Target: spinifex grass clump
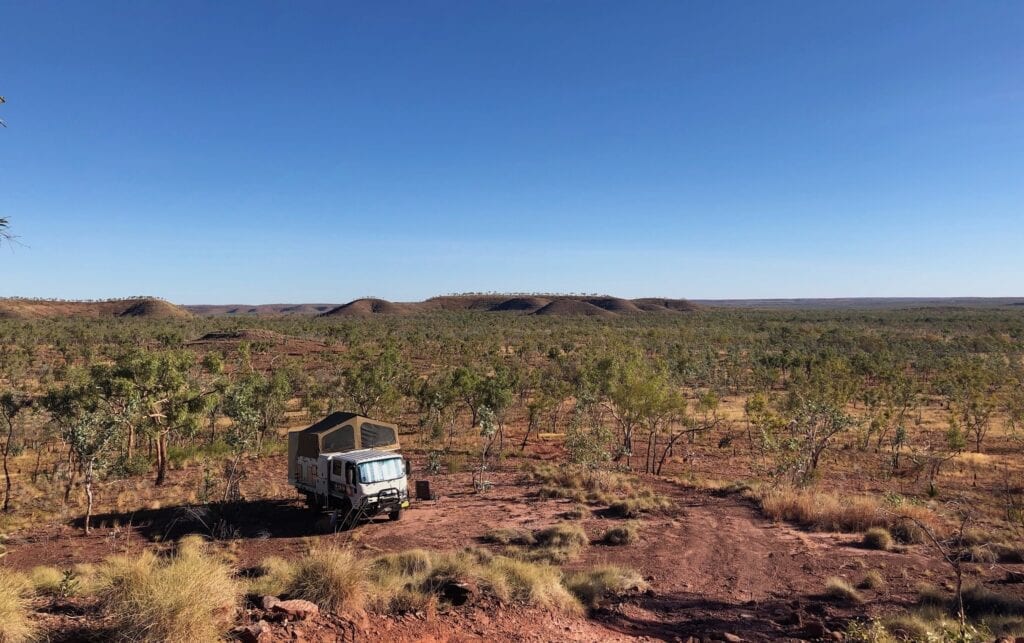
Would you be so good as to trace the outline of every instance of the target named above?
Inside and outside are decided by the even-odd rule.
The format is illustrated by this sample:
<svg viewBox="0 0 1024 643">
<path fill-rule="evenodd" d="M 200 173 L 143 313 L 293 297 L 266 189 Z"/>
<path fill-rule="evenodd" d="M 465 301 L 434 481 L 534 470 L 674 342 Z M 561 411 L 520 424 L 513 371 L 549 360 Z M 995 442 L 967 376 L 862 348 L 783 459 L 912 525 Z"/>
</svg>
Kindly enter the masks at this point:
<svg viewBox="0 0 1024 643">
<path fill-rule="evenodd" d="M 863 599 L 853 586 L 849 584 L 846 580 L 838 577 L 830 577 L 826 582 L 825 591 L 825 595 L 836 600 L 844 602 L 859 603 L 863 601 Z"/>
<path fill-rule="evenodd" d="M 371 561 L 368 569 L 370 606 L 377 611 L 396 612 L 428 609 L 430 605 L 453 602 L 459 594 L 456 590 L 463 586 L 492 595 L 503 601 L 513 601 L 533 606 L 574 613 L 580 612 L 580 605 L 562 584 L 560 572 L 552 566 L 493 555 L 481 549 L 468 549 L 455 552 L 427 552 L 423 550 L 413 550 L 379 556 Z"/>
<path fill-rule="evenodd" d="M 656 494 L 649 489 L 613 502 L 609 506 L 609 511 L 612 515 L 624 518 L 636 518 L 645 513 L 671 508 L 671 503 L 667 497 Z"/>
<path fill-rule="evenodd" d="M 594 505 L 609 505 L 612 515 L 631 518 L 636 517 L 643 513 L 671 508 L 671 502 L 665 497 L 655 493 L 651 489 L 638 485 L 631 477 L 621 473 L 573 467 L 555 467 L 547 464 L 535 467 L 531 474 L 533 480 L 543 483 L 538 492 L 539 497 L 570 499 L 577 503 L 586 503 Z"/>
<path fill-rule="evenodd" d="M 148 551 L 136 556 L 114 556 L 97 569 L 96 592 L 104 609 L 120 636 L 129 641 L 218 641 L 233 623 L 240 596 L 240 589 L 233 579 L 231 571 L 197 544 L 192 543 L 179 553 L 163 559 Z"/>
<path fill-rule="evenodd" d="M 872 527 L 866 531 L 861 542 L 865 548 L 886 551 L 892 548 L 893 544 L 893 539 L 888 530 L 883 527 Z"/>
<path fill-rule="evenodd" d="M 293 598 L 305 599 L 317 604 L 320 608 L 335 613 L 360 611 L 365 604 L 367 589 L 367 566 L 365 562 L 357 558 L 351 549 L 334 546 L 313 548 L 309 553 L 296 562 L 286 593 Z"/>
<path fill-rule="evenodd" d="M 605 531 L 601 538 L 601 542 L 607 545 L 616 546 L 626 545 L 636 541 L 638 530 L 636 524 L 626 524 L 612 527 Z"/>
<path fill-rule="evenodd" d="M 22 574 L 6 569 L 0 569 L 0 641 L 7 643 L 22 643 L 35 639 L 36 629 L 30 618 L 32 590 L 32 582 Z"/>
<path fill-rule="evenodd" d="M 586 606 L 590 608 L 596 608 L 600 601 L 612 595 L 629 590 L 643 590 L 648 587 L 647 583 L 634 571 L 611 565 L 606 565 L 591 570 L 573 573 L 566 578 L 565 583 L 569 590 L 574 595 Z"/>
<path fill-rule="evenodd" d="M 790 521 L 807 528 L 825 531 L 864 532 L 875 527 L 882 527 L 902 542 L 916 543 L 923 542 L 926 537 L 918 522 L 933 528 L 940 523 L 935 514 L 925 507 L 909 504 L 903 504 L 897 507 L 888 507 L 879 499 L 867 496 L 842 496 L 816 489 L 800 489 L 789 487 L 780 487 L 751 492 L 751 497 L 760 504 L 763 513 L 770 519 Z"/>
</svg>

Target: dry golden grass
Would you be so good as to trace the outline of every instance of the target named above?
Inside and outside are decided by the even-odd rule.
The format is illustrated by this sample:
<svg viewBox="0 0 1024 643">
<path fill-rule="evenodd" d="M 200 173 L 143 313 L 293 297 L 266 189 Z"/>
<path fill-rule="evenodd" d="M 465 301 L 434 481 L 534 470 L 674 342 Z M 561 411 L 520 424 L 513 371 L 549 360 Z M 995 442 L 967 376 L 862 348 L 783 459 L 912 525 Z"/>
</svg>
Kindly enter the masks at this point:
<svg viewBox="0 0 1024 643">
<path fill-rule="evenodd" d="M 247 587 L 247 593 L 259 596 L 272 596 L 279 597 L 287 592 L 294 578 L 295 566 L 281 557 L 271 556 L 262 560 L 259 565 L 260 574 L 249 580 Z"/>
<path fill-rule="evenodd" d="M 647 583 L 634 571 L 611 565 L 606 565 L 591 570 L 579 572 L 572 574 L 565 579 L 565 584 L 571 593 L 577 597 L 584 605 L 590 608 L 596 608 L 600 601 L 610 596 L 629 590 L 643 590 L 648 587 Z"/>
<path fill-rule="evenodd" d="M 869 570 L 862 580 L 857 585 L 857 589 L 879 590 L 883 589 L 887 586 L 885 579 L 879 571 L 875 570 Z"/>
<path fill-rule="evenodd" d="M 467 583 L 506 602 L 515 602 L 570 613 L 579 613 L 582 607 L 562 583 L 560 573 L 556 567 L 503 556 L 495 556 L 482 549 L 466 549 L 455 552 L 429 552 L 422 550 L 412 550 L 379 556 L 370 563 L 368 571 L 369 587 L 369 603 L 372 609 L 383 612 L 401 612 L 427 609 L 444 599 L 445 590 L 453 584 Z"/>
<path fill-rule="evenodd" d="M 893 540 L 892 536 L 886 528 L 882 527 L 872 527 L 865 532 L 862 541 L 862 545 L 866 548 L 870 549 L 886 551 L 892 548 L 893 544 Z"/>
<path fill-rule="evenodd" d="M 641 514 L 659 510 L 664 510 L 671 507 L 671 501 L 667 498 L 657 494 L 647 488 L 637 493 L 609 503 L 609 511 L 612 515 L 624 518 L 638 518 Z"/>
<path fill-rule="evenodd" d="M 601 542 L 607 545 L 618 546 L 630 544 L 636 540 L 638 532 L 638 527 L 634 524 L 630 523 L 624 525 L 614 526 L 605 531 L 601 538 Z"/>
<path fill-rule="evenodd" d="M 796 489 L 789 486 L 751 492 L 752 497 L 759 503 L 763 513 L 772 520 L 789 521 L 810 529 L 826 531 L 855 532 L 866 531 L 875 527 L 885 528 L 903 542 L 923 542 L 924 532 L 915 520 L 930 527 L 936 527 L 940 524 L 937 516 L 925 507 L 907 504 L 894 508 L 888 508 L 878 499 L 866 496 L 846 496 L 814 489 Z"/>
<path fill-rule="evenodd" d="M 161 559 L 149 551 L 137 556 L 116 556 L 107 560 L 97 571 L 97 594 L 106 613 L 113 623 L 120 639 L 134 641 L 218 641 L 232 624 L 239 604 L 240 590 L 228 568 L 193 543 L 188 543 L 177 556 Z"/>
<path fill-rule="evenodd" d="M 361 611 L 365 605 L 367 592 L 367 564 L 356 557 L 352 549 L 329 545 L 315 548 L 297 561 L 286 592 L 290 597 L 308 600 L 316 604 L 324 610 L 336 613 Z"/>
<path fill-rule="evenodd" d="M 54 596 L 59 594 L 64 575 L 61 571 L 53 567 L 45 566 L 38 566 L 29 571 L 29 578 L 35 592 L 40 595 Z"/>
<path fill-rule="evenodd" d="M 827 579 L 825 587 L 825 595 L 836 600 L 854 603 L 861 603 L 863 599 L 856 589 L 844 579 L 837 577 L 831 577 Z"/>
<path fill-rule="evenodd" d="M 21 643 L 33 640 L 36 636 L 37 630 L 30 617 L 31 609 L 32 582 L 22 574 L 5 569 L 0 568 L 0 643 Z"/>
</svg>

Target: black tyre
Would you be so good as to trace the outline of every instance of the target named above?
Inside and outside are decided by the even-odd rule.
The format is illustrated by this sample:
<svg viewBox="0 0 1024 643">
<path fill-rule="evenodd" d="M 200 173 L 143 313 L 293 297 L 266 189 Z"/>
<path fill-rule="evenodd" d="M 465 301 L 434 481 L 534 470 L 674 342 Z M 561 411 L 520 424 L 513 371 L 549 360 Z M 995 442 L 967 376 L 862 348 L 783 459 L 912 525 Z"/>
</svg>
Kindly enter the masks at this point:
<svg viewBox="0 0 1024 643">
<path fill-rule="evenodd" d="M 388 513 L 388 519 L 391 521 L 397 521 L 401 519 L 402 511 L 400 509 Z"/>
</svg>

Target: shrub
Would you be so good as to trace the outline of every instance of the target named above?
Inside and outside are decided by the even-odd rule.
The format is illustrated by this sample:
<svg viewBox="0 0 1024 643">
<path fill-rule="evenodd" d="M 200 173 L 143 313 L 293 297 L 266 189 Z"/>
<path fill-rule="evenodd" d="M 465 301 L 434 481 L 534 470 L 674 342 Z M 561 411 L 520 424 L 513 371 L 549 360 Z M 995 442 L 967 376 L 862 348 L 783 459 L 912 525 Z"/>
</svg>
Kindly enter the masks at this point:
<svg viewBox="0 0 1024 643">
<path fill-rule="evenodd" d="M 637 527 L 632 524 L 611 527 L 603 533 L 600 541 L 607 545 L 617 546 L 631 543 L 635 541 L 637 534 Z"/>
<path fill-rule="evenodd" d="M 115 478 L 130 478 L 144 475 L 152 469 L 152 464 L 148 458 L 144 455 L 136 455 L 129 459 L 126 455 L 121 455 L 108 470 L 108 476 Z"/>
<path fill-rule="evenodd" d="M 32 585 L 28 578 L 19 573 L 0 568 L 0 641 L 7 643 L 20 643 L 32 640 L 36 633 L 36 628 L 30 619 L 30 605 L 32 589 Z"/>
<path fill-rule="evenodd" d="M 590 570 L 574 573 L 566 578 L 565 583 L 570 592 L 576 596 L 585 606 L 592 608 L 597 607 L 600 601 L 611 595 L 618 594 L 628 590 L 644 590 L 648 586 L 636 572 L 615 566 L 607 565 Z"/>
<path fill-rule="evenodd" d="M 830 577 L 826 582 L 825 591 L 825 595 L 831 598 L 842 601 L 859 603 L 863 600 L 859 593 L 844 579 L 837 577 Z"/>
<path fill-rule="evenodd" d="M 885 578 L 876 570 L 870 570 L 856 586 L 860 589 L 866 589 L 875 590 L 884 589 L 886 586 Z"/>
<path fill-rule="evenodd" d="M 186 552 L 163 560 L 148 551 L 138 556 L 116 556 L 107 560 L 97 571 L 97 594 L 103 607 L 121 638 L 134 641 L 218 641 L 232 624 L 239 601 L 239 589 L 226 566 L 198 550 L 190 550 L 186 546 Z"/>
<path fill-rule="evenodd" d="M 315 548 L 296 562 L 293 576 L 287 590 L 289 596 L 311 601 L 326 611 L 338 613 L 345 611 L 360 611 L 365 604 L 366 592 L 367 565 L 358 559 L 350 549 L 333 546 Z"/>
<path fill-rule="evenodd" d="M 869 549 L 888 551 L 893 545 L 893 540 L 891 535 L 888 530 L 883 527 L 872 527 L 865 532 L 862 542 L 863 546 Z"/>
</svg>

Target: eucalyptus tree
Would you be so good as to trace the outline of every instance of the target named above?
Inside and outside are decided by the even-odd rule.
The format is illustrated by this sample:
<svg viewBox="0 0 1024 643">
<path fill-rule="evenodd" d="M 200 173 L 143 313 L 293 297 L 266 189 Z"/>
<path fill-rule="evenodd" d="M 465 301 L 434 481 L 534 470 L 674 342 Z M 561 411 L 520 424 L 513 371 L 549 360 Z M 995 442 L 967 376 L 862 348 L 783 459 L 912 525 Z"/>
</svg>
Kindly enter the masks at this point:
<svg viewBox="0 0 1024 643">
<path fill-rule="evenodd" d="M 979 356 L 951 359 L 947 364 L 945 375 L 940 385 L 947 399 L 951 415 L 951 422 L 963 432 L 973 437 L 975 451 L 981 453 L 983 440 L 987 436 L 994 416 L 999 407 L 999 392 L 1005 380 L 1006 374 L 1005 364 L 1000 357 L 987 358 Z"/>
<path fill-rule="evenodd" d="M 5 484 L 4 497 L 2 510 L 5 514 L 11 511 L 12 481 L 9 465 L 9 460 L 14 442 L 16 430 L 20 425 L 20 420 L 32 406 L 33 402 L 31 397 L 21 394 L 16 394 L 10 390 L 0 394 L 0 420 L 2 420 L 6 435 L 4 440 L 2 453 Z"/>
<path fill-rule="evenodd" d="M 164 351 L 131 351 L 117 360 L 110 374 L 127 393 L 137 411 L 137 420 L 141 429 L 152 441 L 155 450 L 156 486 L 162 486 L 166 480 L 168 465 L 168 442 L 171 437 L 192 437 L 198 432 L 211 402 L 212 390 L 203 390 L 200 385 L 195 357 L 191 352 L 168 350 Z"/>
<path fill-rule="evenodd" d="M 344 398 L 354 411 L 365 416 L 389 415 L 396 411 L 409 382 L 410 368 L 394 345 L 389 343 L 376 355 L 368 355 L 364 350 L 355 354 L 355 362 L 343 371 L 340 384 Z"/>
<path fill-rule="evenodd" d="M 94 501 L 93 484 L 96 476 L 111 459 L 112 450 L 110 446 L 117 437 L 121 424 L 104 406 L 96 388 L 88 383 L 79 381 L 69 383 L 47 392 L 43 399 L 43 405 L 59 428 L 63 439 L 68 446 L 74 463 L 74 470 L 83 476 L 83 485 L 87 498 L 86 513 L 84 521 L 84 532 L 90 534 L 90 523 Z M 73 477 L 69 477 L 68 485 L 65 494 L 65 501 L 73 485 Z"/>
</svg>

